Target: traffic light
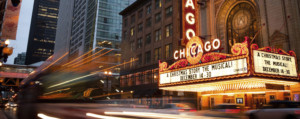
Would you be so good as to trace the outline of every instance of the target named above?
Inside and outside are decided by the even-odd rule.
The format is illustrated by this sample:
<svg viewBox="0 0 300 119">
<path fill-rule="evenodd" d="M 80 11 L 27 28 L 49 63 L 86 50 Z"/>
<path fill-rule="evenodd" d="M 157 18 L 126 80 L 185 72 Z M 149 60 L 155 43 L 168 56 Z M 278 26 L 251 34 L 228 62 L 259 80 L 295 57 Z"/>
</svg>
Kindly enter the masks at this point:
<svg viewBox="0 0 300 119">
<path fill-rule="evenodd" d="M 19 5 L 20 1 L 21 0 L 11 0 L 13 6 L 16 7 Z"/>
</svg>

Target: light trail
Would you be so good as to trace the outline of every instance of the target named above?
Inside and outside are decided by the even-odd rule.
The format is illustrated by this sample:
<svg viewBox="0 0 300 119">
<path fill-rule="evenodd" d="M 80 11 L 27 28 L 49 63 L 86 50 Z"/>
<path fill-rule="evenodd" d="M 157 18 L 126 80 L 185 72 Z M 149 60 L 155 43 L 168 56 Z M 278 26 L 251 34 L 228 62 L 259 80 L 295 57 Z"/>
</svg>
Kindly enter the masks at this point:
<svg viewBox="0 0 300 119">
<path fill-rule="evenodd" d="M 77 60 L 80 59 L 80 58 L 85 56 L 89 54 L 91 52 L 95 50 L 97 48 L 95 48 L 93 49 L 88 52 L 84 54 L 79 57 L 78 57 L 71 61 L 61 66 L 66 66 L 70 64 L 71 63 L 72 63 Z M 101 50 L 99 51 L 97 52 L 99 52 L 103 51 Z M 104 50 L 104 49 L 103 48 L 103 50 Z M 79 60 L 79 61 L 80 61 L 81 60 Z"/>
<path fill-rule="evenodd" d="M 106 54 L 107 54 L 112 51 L 112 49 L 98 56 L 92 58 L 86 61 L 82 62 L 78 64 L 73 64 L 75 65 L 71 66 L 71 68 L 75 68 L 84 64 L 98 58 Z"/>
<path fill-rule="evenodd" d="M 59 119 L 59 118 L 48 116 L 44 114 L 40 113 L 39 112 L 37 116 L 41 118 L 42 119 Z"/>
<path fill-rule="evenodd" d="M 110 116 L 106 116 L 97 114 L 90 113 L 86 113 L 86 116 L 97 118 L 102 119 L 132 119 L 130 118 L 122 118 Z"/>
<path fill-rule="evenodd" d="M 91 73 L 94 73 L 104 71 L 106 71 L 113 68 L 123 65 L 133 62 L 138 60 L 138 58 L 131 60 L 118 65 L 117 65 L 104 69 L 97 71 Z"/>
<path fill-rule="evenodd" d="M 63 58 L 70 53 L 67 53 L 69 52 L 66 53 L 55 61 L 51 63 L 51 64 L 41 70 L 43 71 L 47 69 L 54 64 Z"/>
<path fill-rule="evenodd" d="M 75 81 L 83 78 L 97 74 L 98 73 L 94 73 L 90 74 L 76 78 L 75 78 L 71 80 L 70 80 L 60 83 L 50 86 L 47 88 L 51 88 L 59 86 L 64 84 L 69 83 L 73 81 Z"/>
<path fill-rule="evenodd" d="M 79 63 L 81 61 L 83 61 L 94 56 L 95 55 L 99 54 L 100 53 L 104 50 L 105 50 L 105 48 L 101 50 L 85 58 L 78 61 L 76 62 Z M 66 67 L 71 67 L 77 64 L 75 63 L 72 64 Z"/>
</svg>

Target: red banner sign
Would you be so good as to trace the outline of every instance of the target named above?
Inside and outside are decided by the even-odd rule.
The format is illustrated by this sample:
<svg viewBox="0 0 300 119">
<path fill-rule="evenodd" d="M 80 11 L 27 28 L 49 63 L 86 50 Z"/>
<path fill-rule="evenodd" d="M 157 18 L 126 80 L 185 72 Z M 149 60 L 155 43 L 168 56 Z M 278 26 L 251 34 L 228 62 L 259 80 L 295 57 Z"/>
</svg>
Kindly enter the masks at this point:
<svg viewBox="0 0 300 119">
<path fill-rule="evenodd" d="M 182 24 L 183 32 L 181 45 L 185 46 L 190 39 L 195 36 L 198 36 L 198 13 L 197 0 L 182 0 Z"/>
</svg>

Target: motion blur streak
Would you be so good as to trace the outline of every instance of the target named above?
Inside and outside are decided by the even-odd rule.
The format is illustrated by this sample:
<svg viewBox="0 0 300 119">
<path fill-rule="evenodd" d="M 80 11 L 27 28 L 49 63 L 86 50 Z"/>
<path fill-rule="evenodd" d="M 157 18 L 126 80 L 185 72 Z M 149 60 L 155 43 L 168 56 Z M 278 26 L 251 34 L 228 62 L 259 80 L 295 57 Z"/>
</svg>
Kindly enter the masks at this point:
<svg viewBox="0 0 300 119">
<path fill-rule="evenodd" d="M 66 89 L 62 89 L 50 92 L 43 94 L 46 95 L 50 94 L 61 91 L 70 90 L 70 88 L 64 88 Z"/>
<path fill-rule="evenodd" d="M 127 64 L 133 62 L 137 61 L 138 59 L 136 57 L 136 59 L 128 61 L 129 62 L 125 62 L 121 64 L 117 65 L 104 69 L 97 71 L 95 72 L 105 71 L 113 68 Z M 94 71 L 93 73 L 95 73 Z"/>
<path fill-rule="evenodd" d="M 178 115 L 166 114 L 153 113 L 143 112 L 104 112 L 104 114 L 112 115 L 116 115 L 131 116 L 143 117 L 147 118 L 151 117 L 152 118 L 160 118 L 175 119 L 193 119 L 192 117 L 182 116 Z"/>
<path fill-rule="evenodd" d="M 73 64 L 72 68 L 75 68 L 84 64 L 98 58 L 105 55 L 106 54 L 107 54 L 113 50 L 113 49 L 110 50 L 98 56 L 92 58 L 86 61 L 80 63 L 74 66 Z"/>
<path fill-rule="evenodd" d="M 106 49 L 103 49 L 85 58 L 78 61 L 76 62 L 79 63 L 81 61 L 83 61 L 94 56 L 95 56 L 100 53 L 104 50 Z M 66 67 L 71 67 L 77 64 L 75 63 L 73 63 L 70 65 Z"/>
<path fill-rule="evenodd" d="M 63 58 L 69 54 L 70 53 L 65 53 L 64 55 L 59 58 L 55 61 L 53 62 L 49 65 L 43 69 L 42 70 L 42 71 L 49 68 L 51 66 Z"/>
<path fill-rule="evenodd" d="M 91 113 L 86 113 L 86 116 L 95 117 L 93 118 L 107 119 L 131 119 L 129 118 L 122 118 L 110 116 L 99 115 Z"/>
<path fill-rule="evenodd" d="M 47 116 L 47 115 L 40 113 L 39 112 L 38 117 L 40 117 L 42 119 L 59 119 L 59 118 Z"/>
<path fill-rule="evenodd" d="M 75 59 L 61 66 L 66 66 L 70 64 L 71 63 L 72 63 L 77 60 L 81 58 L 82 57 L 86 56 L 87 55 L 91 52 L 95 50 L 97 48 L 95 48 L 93 49 L 88 52 L 84 54 L 79 57 L 78 57 Z M 103 50 L 104 50 L 104 49 L 103 48 Z"/>
<path fill-rule="evenodd" d="M 97 74 L 98 73 L 94 73 L 90 74 L 83 76 L 70 80 L 57 84 L 50 86 L 47 88 L 51 88 L 55 87 L 68 83 L 78 80 L 83 78 Z"/>
</svg>

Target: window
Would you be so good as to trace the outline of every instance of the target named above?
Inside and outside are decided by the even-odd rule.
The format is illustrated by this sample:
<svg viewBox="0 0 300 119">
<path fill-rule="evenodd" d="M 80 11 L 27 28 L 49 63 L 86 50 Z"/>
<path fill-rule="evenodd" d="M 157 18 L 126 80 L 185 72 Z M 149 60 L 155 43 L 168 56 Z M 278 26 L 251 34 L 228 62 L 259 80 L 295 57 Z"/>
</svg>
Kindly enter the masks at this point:
<svg viewBox="0 0 300 119">
<path fill-rule="evenodd" d="M 172 51 L 172 44 L 169 44 L 165 46 L 165 57 L 167 60 L 167 58 L 171 57 Z"/>
<path fill-rule="evenodd" d="M 156 23 L 160 21 L 161 19 L 161 13 L 157 13 L 156 15 L 155 13 L 155 21 Z"/>
<path fill-rule="evenodd" d="M 123 39 L 126 40 L 127 36 L 127 31 L 124 31 L 123 35 Z"/>
<path fill-rule="evenodd" d="M 171 6 L 167 8 L 166 7 L 165 14 L 166 12 L 166 17 L 172 16 L 173 10 L 172 6 Z"/>
<path fill-rule="evenodd" d="M 138 32 L 141 32 L 143 29 L 143 24 L 141 23 L 139 24 L 138 25 Z"/>
<path fill-rule="evenodd" d="M 131 28 L 130 33 L 131 31 L 130 35 L 133 36 L 134 34 L 134 28 Z"/>
<path fill-rule="evenodd" d="M 138 60 L 138 65 L 141 65 L 142 63 L 142 54 L 140 54 L 137 56 Z"/>
<path fill-rule="evenodd" d="M 143 16 L 143 10 L 140 10 L 138 13 L 138 18 L 142 18 Z"/>
<path fill-rule="evenodd" d="M 146 45 L 151 43 L 151 34 L 152 33 L 146 35 L 146 43 L 145 41 Z"/>
<path fill-rule="evenodd" d="M 147 19 L 146 22 L 146 27 L 150 27 L 151 25 L 151 17 Z"/>
<path fill-rule="evenodd" d="M 137 41 L 137 48 L 141 48 L 142 46 L 142 38 L 139 38 Z"/>
<path fill-rule="evenodd" d="M 160 30 L 156 30 L 155 33 L 155 41 L 157 41 L 161 40 L 161 30 L 159 29 Z"/>
<path fill-rule="evenodd" d="M 154 60 L 157 61 L 161 58 L 161 48 L 156 48 L 154 52 L 155 53 L 154 56 Z"/>
<path fill-rule="evenodd" d="M 127 19 L 124 19 L 124 26 L 127 27 L 127 21 L 128 23 Z"/>
<path fill-rule="evenodd" d="M 165 33 L 166 37 L 168 37 L 172 36 L 173 28 L 172 24 L 170 24 L 166 26 L 166 33 L 165 31 L 166 35 Z"/>
<path fill-rule="evenodd" d="M 147 64 L 151 62 L 151 51 L 147 51 L 149 52 L 146 52 L 145 57 L 145 63 Z"/>
<path fill-rule="evenodd" d="M 165 0 L 166 4 L 167 3 L 171 1 L 173 0 Z"/>
<path fill-rule="evenodd" d="M 162 5 L 161 0 L 155 0 L 155 8 L 160 8 Z"/>
<path fill-rule="evenodd" d="M 131 23 L 132 25 L 135 21 L 135 15 L 132 15 L 131 18 Z"/>
<path fill-rule="evenodd" d="M 134 51 L 134 42 L 131 42 L 130 45 L 131 51 Z"/>
<path fill-rule="evenodd" d="M 145 13 L 150 14 L 151 14 L 151 4 L 149 4 L 146 8 L 147 12 Z"/>
</svg>

